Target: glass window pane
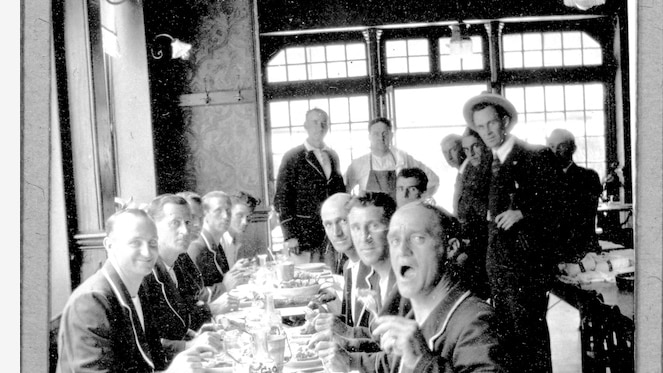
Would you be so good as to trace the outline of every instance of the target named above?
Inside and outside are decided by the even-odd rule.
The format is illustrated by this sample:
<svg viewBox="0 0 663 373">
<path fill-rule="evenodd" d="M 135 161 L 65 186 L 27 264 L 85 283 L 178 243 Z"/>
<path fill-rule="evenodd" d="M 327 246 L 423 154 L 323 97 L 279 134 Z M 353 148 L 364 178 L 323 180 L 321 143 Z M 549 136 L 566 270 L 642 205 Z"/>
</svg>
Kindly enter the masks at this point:
<svg viewBox="0 0 663 373">
<path fill-rule="evenodd" d="M 346 49 L 347 57 L 350 60 L 366 59 L 366 50 L 364 45 L 360 43 L 353 43 L 355 44 L 350 44 L 346 45 Z"/>
<path fill-rule="evenodd" d="M 583 50 L 583 61 L 584 65 L 601 65 L 602 63 L 602 51 L 599 49 L 591 49 L 587 50 Z"/>
<path fill-rule="evenodd" d="M 367 65 L 366 60 L 359 60 L 355 61 L 351 61 L 347 62 L 347 66 L 348 74 L 347 76 L 352 77 L 362 76 L 366 76 L 367 74 Z"/>
<path fill-rule="evenodd" d="M 520 87 L 507 87 L 505 90 L 505 97 L 513 103 L 518 113 L 525 113 L 524 88 Z"/>
<path fill-rule="evenodd" d="M 285 51 L 283 50 L 281 50 L 270 60 L 269 65 L 283 65 L 286 63 L 285 56 Z"/>
<path fill-rule="evenodd" d="M 555 66 L 563 66 L 562 51 L 560 50 L 553 50 L 551 51 L 544 51 L 544 66 L 548 67 Z"/>
<path fill-rule="evenodd" d="M 544 103 L 544 90 L 542 86 L 531 86 L 525 88 L 525 94 L 526 112 L 544 112 L 545 108 Z"/>
<path fill-rule="evenodd" d="M 398 58 L 387 58 L 387 69 L 388 73 L 392 74 L 397 73 L 406 73 L 408 72 L 407 65 L 407 58 L 405 57 L 400 57 Z"/>
<path fill-rule="evenodd" d="M 582 55 L 581 50 L 564 50 L 563 54 L 564 56 L 564 65 L 567 66 L 578 66 L 582 65 Z"/>
<path fill-rule="evenodd" d="M 290 102 L 290 108 L 289 112 L 290 118 L 290 122 L 292 126 L 297 126 L 302 123 L 304 123 L 305 118 L 305 114 L 309 109 L 309 104 L 308 100 L 294 100 Z"/>
<path fill-rule="evenodd" d="M 365 95 L 361 97 L 350 97 L 350 117 L 352 122 L 368 122 L 369 118 L 368 103 L 368 99 Z"/>
<path fill-rule="evenodd" d="M 329 113 L 329 100 L 326 98 L 322 98 L 318 99 L 311 99 L 309 103 L 309 108 L 319 108 L 323 110 L 328 113 Z"/>
<path fill-rule="evenodd" d="M 270 124 L 272 128 L 284 127 L 288 127 L 290 123 L 289 120 L 289 110 L 288 101 L 274 102 L 270 102 L 269 107 Z"/>
<path fill-rule="evenodd" d="M 348 98 L 344 97 L 342 98 L 334 98 L 330 99 L 330 112 L 329 114 L 331 123 L 348 122 L 350 121 L 349 116 L 349 102 Z"/>
<path fill-rule="evenodd" d="M 471 36 L 470 38 L 472 42 L 472 49 L 473 53 L 482 53 L 483 49 L 482 38 L 479 36 Z"/>
<path fill-rule="evenodd" d="M 439 48 L 440 54 L 445 55 L 451 54 L 450 53 L 450 47 L 449 49 L 450 38 L 440 38 L 439 41 Z"/>
<path fill-rule="evenodd" d="M 410 57 L 409 60 L 409 72 L 413 73 L 422 72 L 429 72 L 430 70 L 429 58 L 426 56 L 424 57 Z"/>
<path fill-rule="evenodd" d="M 503 36 L 503 47 L 504 51 L 518 51 L 522 50 L 522 39 L 520 34 L 507 34 Z"/>
<path fill-rule="evenodd" d="M 327 60 L 330 61 L 343 61 L 346 59 L 345 52 L 345 46 L 343 45 L 331 45 L 326 47 L 327 55 Z"/>
<path fill-rule="evenodd" d="M 541 34 L 539 33 L 527 33 L 523 34 L 523 49 L 527 51 L 528 49 L 529 51 L 536 50 L 541 50 L 542 48 L 542 43 Z"/>
<path fill-rule="evenodd" d="M 581 48 L 581 33 L 579 32 L 563 32 L 562 35 L 563 41 L 563 45 L 564 49 L 579 48 L 577 49 Z"/>
<path fill-rule="evenodd" d="M 605 115 L 603 111 L 586 111 L 586 130 L 588 135 L 605 136 Z"/>
<path fill-rule="evenodd" d="M 325 48 L 322 46 L 317 46 L 315 47 L 310 47 L 306 48 L 308 55 L 308 62 L 324 62 L 325 60 Z"/>
<path fill-rule="evenodd" d="M 324 63 L 316 63 L 314 64 L 310 64 L 306 66 L 308 66 L 309 74 L 309 79 L 314 80 L 322 79 L 326 79 L 327 77 L 327 73 L 326 64 Z"/>
<path fill-rule="evenodd" d="M 330 79 L 331 78 L 340 78 L 345 77 L 347 76 L 346 67 L 346 63 L 344 62 L 333 62 L 328 64 L 328 70 Z"/>
<path fill-rule="evenodd" d="M 406 41 L 404 40 L 391 40 L 386 42 L 386 53 L 387 57 L 407 56 Z"/>
<path fill-rule="evenodd" d="M 462 61 L 463 70 L 479 70 L 483 69 L 483 56 L 479 54 L 474 54 L 463 58 Z"/>
<path fill-rule="evenodd" d="M 554 126 L 555 128 L 559 128 L 565 121 L 565 113 L 563 112 L 547 112 L 546 115 L 546 120 L 547 124 Z"/>
<path fill-rule="evenodd" d="M 564 90 L 563 86 L 545 86 L 546 107 L 546 111 L 564 111 Z"/>
<path fill-rule="evenodd" d="M 539 67 L 543 66 L 542 55 L 541 51 L 526 51 L 528 52 L 524 52 L 524 66 L 527 67 Z"/>
<path fill-rule="evenodd" d="M 589 137 L 589 135 L 586 139 L 586 146 L 587 152 L 586 159 L 589 161 L 601 161 L 605 160 L 605 139 L 602 137 Z"/>
<path fill-rule="evenodd" d="M 547 33 L 543 33 L 543 47 L 545 50 L 558 49 L 562 49 L 562 38 L 561 33 L 557 32 L 545 32 Z"/>
<path fill-rule="evenodd" d="M 505 52 L 504 55 L 504 67 L 507 68 L 523 68 L 522 53 L 520 52 Z"/>
<path fill-rule="evenodd" d="M 284 66 L 268 66 L 267 69 L 267 74 L 268 82 L 272 83 L 277 82 L 282 82 L 287 81 L 286 67 Z"/>
<path fill-rule="evenodd" d="M 602 110 L 604 106 L 603 88 L 602 84 L 586 84 L 585 87 L 585 110 Z"/>
<path fill-rule="evenodd" d="M 565 97 L 566 109 L 567 111 L 576 110 L 584 110 L 584 94 L 582 85 L 567 85 L 565 88 Z"/>
<path fill-rule="evenodd" d="M 424 55 L 428 55 L 428 40 L 424 39 L 417 39 L 413 40 L 408 40 L 408 55 L 412 56 L 415 55 L 419 56 Z"/>
<path fill-rule="evenodd" d="M 305 65 L 290 65 L 287 67 L 288 73 L 288 80 L 291 81 L 306 80 L 307 78 Z"/>
<path fill-rule="evenodd" d="M 277 153 L 282 154 L 286 152 L 286 151 L 290 149 L 290 132 L 289 128 L 280 128 L 271 130 L 272 140 L 272 149 L 273 153 Z"/>
<path fill-rule="evenodd" d="M 455 56 L 445 55 L 441 56 L 440 57 L 440 67 L 441 71 L 460 71 L 461 69 L 461 59 Z"/>
<path fill-rule="evenodd" d="M 601 47 L 600 45 L 594 38 L 583 32 L 582 35 L 582 40 L 583 48 L 593 48 L 600 49 Z"/>
<path fill-rule="evenodd" d="M 299 47 L 294 47 L 292 48 L 287 48 L 286 51 L 286 58 L 287 64 L 296 64 L 305 63 L 305 48 Z"/>
<path fill-rule="evenodd" d="M 546 121 L 546 118 L 544 113 L 528 113 L 526 116 L 526 121 L 528 124 L 532 124 L 544 122 Z"/>
</svg>

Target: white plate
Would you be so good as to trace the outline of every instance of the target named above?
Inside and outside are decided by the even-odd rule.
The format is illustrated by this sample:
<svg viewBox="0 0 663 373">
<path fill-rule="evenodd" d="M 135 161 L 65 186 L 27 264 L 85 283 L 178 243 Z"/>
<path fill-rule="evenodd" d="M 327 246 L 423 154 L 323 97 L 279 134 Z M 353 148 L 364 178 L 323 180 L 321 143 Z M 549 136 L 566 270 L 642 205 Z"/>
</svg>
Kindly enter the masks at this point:
<svg viewBox="0 0 663 373">
<path fill-rule="evenodd" d="M 314 359 L 301 361 L 297 360 L 291 360 L 283 366 L 290 368 L 300 369 L 307 368 L 315 368 L 319 367 L 322 368 L 322 361 L 318 358 Z"/>
<path fill-rule="evenodd" d="M 303 271 L 314 272 L 319 272 L 323 271 L 326 267 L 327 266 L 323 263 L 306 263 L 302 264 L 299 264 L 295 266 L 295 270 L 296 269 Z"/>
</svg>

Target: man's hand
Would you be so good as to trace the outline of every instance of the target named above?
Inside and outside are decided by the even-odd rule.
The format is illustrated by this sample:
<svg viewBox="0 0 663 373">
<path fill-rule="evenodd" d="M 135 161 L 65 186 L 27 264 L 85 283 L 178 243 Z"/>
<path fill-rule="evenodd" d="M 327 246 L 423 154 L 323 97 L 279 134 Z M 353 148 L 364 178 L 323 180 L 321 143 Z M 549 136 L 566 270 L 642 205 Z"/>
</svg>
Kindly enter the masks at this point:
<svg viewBox="0 0 663 373">
<path fill-rule="evenodd" d="M 203 332 L 193 339 L 185 343 L 185 348 L 188 350 L 192 348 L 197 347 L 211 348 L 215 354 L 223 350 L 223 346 L 222 341 L 222 337 L 219 333 L 215 332 Z"/>
<path fill-rule="evenodd" d="M 164 373 L 196 373 L 203 372 L 202 363 L 203 361 L 202 354 L 214 354 L 218 352 L 210 347 L 204 346 L 197 346 L 187 349 L 176 355 L 170 365 Z"/>
<path fill-rule="evenodd" d="M 496 216 L 495 220 L 497 227 L 505 230 L 509 230 L 512 226 L 524 218 L 521 210 L 513 210 L 509 209 L 500 214 Z"/>
<path fill-rule="evenodd" d="M 239 298 L 231 295 L 227 292 L 225 292 L 218 298 L 209 304 L 210 310 L 213 316 L 214 316 L 236 310 L 239 308 Z"/>
<path fill-rule="evenodd" d="M 345 372 L 349 371 L 351 358 L 348 352 L 333 338 L 334 340 L 319 341 L 315 346 L 315 350 L 322 361 L 326 371 L 335 372 Z"/>
<path fill-rule="evenodd" d="M 350 327 L 339 319 L 336 315 L 329 313 L 320 313 L 313 322 L 315 328 L 317 332 L 331 331 L 335 334 L 342 336 L 348 336 L 351 332 Z"/>
<path fill-rule="evenodd" d="M 377 318 L 374 322 L 375 327 L 373 331 L 373 336 L 380 341 L 381 348 L 388 353 L 392 353 L 402 357 L 402 361 L 405 366 L 409 368 L 414 368 L 419 359 L 423 356 L 431 353 L 416 321 L 396 316 L 382 316 Z"/>
</svg>

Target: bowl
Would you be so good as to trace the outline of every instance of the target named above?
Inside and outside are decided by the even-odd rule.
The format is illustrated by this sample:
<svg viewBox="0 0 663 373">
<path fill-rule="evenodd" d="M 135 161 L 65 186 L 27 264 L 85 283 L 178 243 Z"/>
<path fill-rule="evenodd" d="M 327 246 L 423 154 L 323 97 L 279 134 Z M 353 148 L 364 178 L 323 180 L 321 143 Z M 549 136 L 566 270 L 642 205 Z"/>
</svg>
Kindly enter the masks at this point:
<svg viewBox="0 0 663 373">
<path fill-rule="evenodd" d="M 633 291 L 634 289 L 634 272 L 624 272 L 626 273 L 617 274 L 615 277 L 616 282 L 618 289 L 625 291 Z"/>
</svg>

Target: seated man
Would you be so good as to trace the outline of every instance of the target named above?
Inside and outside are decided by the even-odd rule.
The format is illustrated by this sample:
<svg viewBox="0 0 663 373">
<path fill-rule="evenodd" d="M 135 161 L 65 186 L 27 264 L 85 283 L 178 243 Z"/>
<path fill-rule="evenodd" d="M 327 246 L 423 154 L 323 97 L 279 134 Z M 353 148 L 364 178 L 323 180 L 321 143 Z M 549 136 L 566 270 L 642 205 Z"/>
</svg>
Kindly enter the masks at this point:
<svg viewBox="0 0 663 373">
<path fill-rule="evenodd" d="M 144 332 L 147 320 L 143 314 L 141 301 L 138 296 L 138 291 L 143 278 L 150 274 L 158 257 L 158 241 L 156 226 L 143 210 L 127 209 L 113 214 L 106 223 L 106 237 L 103 241 L 108 257 L 102 268 L 86 280 L 71 294 L 63 311 L 58 335 L 58 370 L 62 372 L 153 372 L 155 368 L 154 358 L 162 352 L 150 349 L 159 343 L 152 340 L 157 337 Z M 165 372 L 192 372 L 201 368 L 201 353 L 205 351 L 216 353 L 221 345 L 204 347 L 198 346 L 178 354 Z"/>
<path fill-rule="evenodd" d="M 178 196 L 182 197 L 186 200 L 189 205 L 191 212 L 192 217 L 191 222 L 191 240 L 197 239 L 202 229 L 203 221 L 202 199 L 199 194 L 189 191 L 185 191 L 175 194 Z"/>
<path fill-rule="evenodd" d="M 238 260 L 243 258 L 248 259 L 255 257 L 256 255 L 265 253 L 257 252 L 256 248 L 250 247 L 244 244 L 243 237 L 249 224 L 249 219 L 256 207 L 262 201 L 245 192 L 239 192 L 231 196 L 231 216 L 228 230 L 223 234 L 221 242 L 229 267 L 232 267 Z"/>
<path fill-rule="evenodd" d="M 158 336 L 164 355 L 161 360 L 153 359 L 156 369 L 161 369 L 168 364 L 174 355 L 185 349 L 209 340 L 220 345 L 220 337 L 214 333 L 197 333 L 203 324 L 211 322 L 211 312 L 209 306 L 198 299 L 198 286 L 191 281 L 193 277 L 174 269 L 175 263 L 180 255 L 185 254 L 190 242 L 189 229 L 192 221 L 189 206 L 184 198 L 171 194 L 165 194 L 155 198 L 149 205 L 147 209 L 148 214 L 156 224 L 158 239 L 158 257 L 151 274 L 145 277 L 139 289 L 139 298 L 147 321 L 145 328 L 146 333 Z M 231 307 L 226 305 L 225 312 Z"/>
<path fill-rule="evenodd" d="M 232 202 L 229 195 L 221 191 L 211 191 L 204 195 L 202 199 L 204 217 L 203 228 L 199 237 L 190 244 L 187 252 L 201 273 L 205 287 L 209 288 L 212 294 L 211 299 L 215 300 L 224 293 L 230 291 L 238 285 L 247 282 L 248 278 L 244 274 L 243 268 L 249 261 L 239 261 L 231 268 L 228 263 L 224 250 L 220 242 L 223 235 L 228 229 L 230 223 Z"/>
<path fill-rule="evenodd" d="M 322 205 L 321 210 L 322 223 L 329 241 L 332 246 L 339 254 L 348 257 L 343 267 L 344 285 L 341 313 L 344 318 L 345 323 L 349 326 L 361 326 L 368 327 L 367 318 L 364 318 L 363 323 L 359 319 L 359 312 L 362 306 L 357 299 L 358 290 L 364 288 L 368 287 L 367 283 L 361 280 L 366 278 L 371 268 L 361 262 L 360 258 L 353 244 L 348 221 L 349 203 L 352 197 L 349 193 L 336 193 L 325 200 Z"/>
<path fill-rule="evenodd" d="M 398 210 L 391 219 L 388 236 L 391 264 L 393 270 L 396 275 L 399 292 L 411 302 L 411 311 L 397 316 L 391 315 L 380 316 L 375 320 L 374 337 L 379 338 L 382 351 L 378 353 L 371 365 L 350 368 L 364 371 L 395 372 L 489 372 L 503 371 L 499 362 L 502 357 L 494 330 L 494 315 L 492 307 L 476 297 L 461 285 L 457 260 L 463 243 L 458 239 L 457 224 L 455 219 L 437 207 L 424 204 L 410 204 Z M 325 365 L 334 369 L 347 369 L 349 362 L 344 352 L 332 348 L 318 351 Z"/>
<path fill-rule="evenodd" d="M 399 208 L 408 203 L 421 200 L 427 189 L 428 179 L 424 171 L 416 167 L 411 168 L 403 168 L 398 174 L 396 184 L 396 201 Z"/>
<path fill-rule="evenodd" d="M 380 314 L 395 314 L 409 307 L 408 303 L 402 300 L 396 287 L 395 278 L 389 259 L 389 252 L 386 237 L 389 221 L 396 208 L 394 200 L 387 193 L 373 192 L 357 197 L 353 197 L 349 204 L 350 208 L 348 219 L 353 244 L 362 263 L 370 267 L 368 274 L 363 278 L 358 279 L 358 300 L 362 305 L 355 325 L 370 325 L 372 320 Z M 331 334 L 337 336 L 336 340 L 342 347 L 352 351 L 363 351 L 370 352 L 378 349 L 377 343 L 372 339 L 369 328 L 360 326 L 350 327 L 334 315 L 322 313 L 314 321 L 315 329 L 320 333 L 313 337 L 309 345 L 313 346 L 321 340 L 329 340 Z"/>
</svg>

